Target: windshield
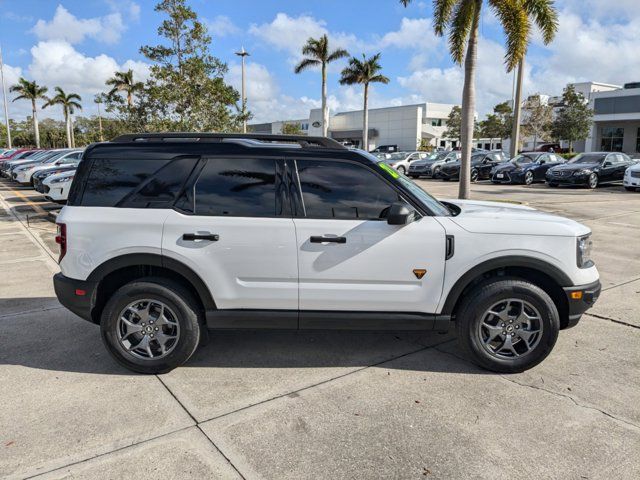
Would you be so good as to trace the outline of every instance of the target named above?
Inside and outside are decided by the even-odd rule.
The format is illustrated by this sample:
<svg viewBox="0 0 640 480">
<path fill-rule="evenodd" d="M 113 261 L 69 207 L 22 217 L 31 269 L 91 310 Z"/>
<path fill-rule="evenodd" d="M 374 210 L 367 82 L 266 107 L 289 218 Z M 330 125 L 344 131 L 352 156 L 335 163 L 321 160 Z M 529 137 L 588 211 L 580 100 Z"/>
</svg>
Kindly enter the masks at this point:
<svg viewBox="0 0 640 480">
<path fill-rule="evenodd" d="M 574 164 L 591 164 L 598 163 L 602 162 L 605 158 L 607 154 L 579 154 L 567 163 Z"/>
<path fill-rule="evenodd" d="M 529 155 L 523 154 L 519 154 L 511 160 L 511 162 L 517 165 L 519 165 L 535 163 L 538 160 L 534 157 Z"/>
<path fill-rule="evenodd" d="M 401 173 L 397 178 L 398 182 L 402 185 L 424 204 L 436 216 L 450 216 L 451 214 L 448 208 L 419 187 L 419 186 Z"/>
</svg>

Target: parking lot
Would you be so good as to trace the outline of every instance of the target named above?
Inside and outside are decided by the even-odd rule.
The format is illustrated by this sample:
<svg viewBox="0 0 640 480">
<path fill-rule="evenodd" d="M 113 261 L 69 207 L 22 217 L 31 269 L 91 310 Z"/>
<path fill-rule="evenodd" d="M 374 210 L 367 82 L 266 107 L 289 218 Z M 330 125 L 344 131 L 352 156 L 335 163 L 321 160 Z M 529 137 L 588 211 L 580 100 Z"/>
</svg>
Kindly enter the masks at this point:
<svg viewBox="0 0 640 480">
<path fill-rule="evenodd" d="M 116 364 L 102 346 L 98 328 L 71 314 L 57 303 L 50 278 L 57 270 L 52 213 L 60 208 L 32 191 L 2 179 L 0 191 L 0 477 L 7 478 L 326 478 L 487 478 L 640 479 L 640 335 L 640 193 L 625 192 L 620 185 L 595 190 L 497 185 L 482 182 L 472 185 L 473 199 L 520 202 L 580 221 L 593 230 L 595 260 L 601 274 L 603 292 L 599 301 L 574 329 L 563 331 L 551 356 L 534 369 L 515 375 L 494 374 L 480 369 L 463 358 L 452 334 L 374 333 L 227 332 L 212 335 L 209 344 L 199 349 L 186 366 L 160 376 L 134 375 Z M 458 183 L 420 180 L 421 186 L 439 198 L 455 198 Z"/>
</svg>

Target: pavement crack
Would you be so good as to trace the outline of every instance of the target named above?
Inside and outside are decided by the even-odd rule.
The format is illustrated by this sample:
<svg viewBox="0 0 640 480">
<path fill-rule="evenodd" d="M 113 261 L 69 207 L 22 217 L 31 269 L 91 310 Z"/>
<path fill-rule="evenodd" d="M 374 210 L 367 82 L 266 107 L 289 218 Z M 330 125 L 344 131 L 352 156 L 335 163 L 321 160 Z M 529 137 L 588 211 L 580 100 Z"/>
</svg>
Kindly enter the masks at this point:
<svg viewBox="0 0 640 480">
<path fill-rule="evenodd" d="M 596 314 L 590 313 L 586 313 L 587 316 L 602 320 L 610 321 L 610 322 L 622 325 L 636 329 L 640 329 L 640 326 L 638 325 L 631 324 L 627 322 Z"/>
<path fill-rule="evenodd" d="M 606 291 L 635 282 L 640 280 L 640 277 L 637 277 L 624 282 L 607 287 L 602 289 L 603 292 Z"/>
<path fill-rule="evenodd" d="M 611 414 L 606 411 L 594 406 L 586 405 L 579 402 L 573 397 L 569 395 L 542 387 L 534 385 L 519 382 L 503 374 L 496 374 L 495 376 L 519 386 L 533 389 L 545 392 L 552 395 L 568 399 L 576 406 L 598 412 L 612 419 L 637 429 L 640 429 L 640 425 L 634 423 Z M 474 365 L 472 362 L 451 352 L 450 352 L 436 348 L 439 352 L 447 354 L 467 363 Z"/>
</svg>

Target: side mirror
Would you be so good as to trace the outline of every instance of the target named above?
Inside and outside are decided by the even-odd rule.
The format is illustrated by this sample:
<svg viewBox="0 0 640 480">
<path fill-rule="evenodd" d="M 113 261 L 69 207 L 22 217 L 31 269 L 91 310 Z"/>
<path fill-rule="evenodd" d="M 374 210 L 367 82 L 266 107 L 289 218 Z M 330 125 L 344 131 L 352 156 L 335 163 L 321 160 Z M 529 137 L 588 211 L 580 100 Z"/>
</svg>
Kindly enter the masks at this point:
<svg viewBox="0 0 640 480">
<path fill-rule="evenodd" d="M 397 202 L 391 205 L 388 212 L 387 217 L 387 223 L 390 225 L 405 225 L 410 223 L 414 221 L 416 212 L 412 207 L 404 203 Z"/>
</svg>

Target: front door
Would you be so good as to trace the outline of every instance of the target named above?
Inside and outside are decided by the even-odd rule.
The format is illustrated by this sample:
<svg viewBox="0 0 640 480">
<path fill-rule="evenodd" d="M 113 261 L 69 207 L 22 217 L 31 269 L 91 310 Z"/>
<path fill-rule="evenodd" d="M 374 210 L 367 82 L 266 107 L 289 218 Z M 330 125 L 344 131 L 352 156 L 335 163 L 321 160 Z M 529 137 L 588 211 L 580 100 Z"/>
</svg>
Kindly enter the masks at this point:
<svg viewBox="0 0 640 480">
<path fill-rule="evenodd" d="M 296 231 L 298 254 L 300 310 L 417 312 L 434 313 L 440 299 L 443 281 L 445 258 L 445 230 L 434 217 L 425 216 L 407 225 L 389 225 L 385 218 L 390 205 L 403 199 L 396 189 L 373 170 L 355 162 L 320 160 L 296 160 L 302 205 L 298 208 L 294 220 Z"/>
<path fill-rule="evenodd" d="M 165 222 L 162 243 L 163 254 L 184 263 L 197 273 L 209 288 L 218 309 L 273 309 L 298 310 L 298 273 L 295 228 L 290 214 L 289 201 L 283 201 L 281 174 L 283 163 L 270 158 L 209 158 L 198 177 L 177 205 L 179 209 L 170 213 Z"/>
</svg>

